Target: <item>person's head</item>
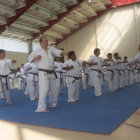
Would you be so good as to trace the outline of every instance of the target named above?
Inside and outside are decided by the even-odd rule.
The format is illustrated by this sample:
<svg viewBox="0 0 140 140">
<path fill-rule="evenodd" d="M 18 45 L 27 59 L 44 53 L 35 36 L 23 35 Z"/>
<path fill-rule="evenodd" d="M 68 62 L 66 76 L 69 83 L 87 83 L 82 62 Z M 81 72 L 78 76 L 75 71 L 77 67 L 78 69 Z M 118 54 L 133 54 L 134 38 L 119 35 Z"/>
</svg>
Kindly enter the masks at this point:
<svg viewBox="0 0 140 140">
<path fill-rule="evenodd" d="M 119 53 L 114 53 L 114 58 L 118 59 L 119 55 Z"/>
<path fill-rule="evenodd" d="M 41 47 L 46 48 L 47 48 L 48 44 L 48 39 L 45 37 L 40 37 L 39 42 L 41 46 Z"/>
<path fill-rule="evenodd" d="M 56 57 L 55 60 L 55 61 L 60 62 L 60 60 L 61 62 L 60 57 Z"/>
<path fill-rule="evenodd" d="M 108 59 L 112 59 L 112 53 L 108 53 L 107 56 Z"/>
<path fill-rule="evenodd" d="M 22 69 L 24 66 L 24 64 L 21 64 Z"/>
<path fill-rule="evenodd" d="M 21 71 L 20 68 L 17 68 L 17 72 L 20 72 Z"/>
<path fill-rule="evenodd" d="M 120 57 L 117 58 L 120 60 L 122 60 L 122 58 Z"/>
<path fill-rule="evenodd" d="M 127 57 L 126 55 L 124 58 L 124 59 L 126 62 L 128 58 Z"/>
<path fill-rule="evenodd" d="M 94 55 L 99 56 L 100 54 L 100 49 L 99 48 L 95 48 L 94 51 Z"/>
<path fill-rule="evenodd" d="M 1 49 L 0 50 L 0 59 L 6 58 L 5 57 L 5 50 Z"/>
<path fill-rule="evenodd" d="M 73 60 L 74 62 L 76 59 L 76 55 L 74 51 L 70 51 L 68 55 L 68 58 Z"/>
</svg>

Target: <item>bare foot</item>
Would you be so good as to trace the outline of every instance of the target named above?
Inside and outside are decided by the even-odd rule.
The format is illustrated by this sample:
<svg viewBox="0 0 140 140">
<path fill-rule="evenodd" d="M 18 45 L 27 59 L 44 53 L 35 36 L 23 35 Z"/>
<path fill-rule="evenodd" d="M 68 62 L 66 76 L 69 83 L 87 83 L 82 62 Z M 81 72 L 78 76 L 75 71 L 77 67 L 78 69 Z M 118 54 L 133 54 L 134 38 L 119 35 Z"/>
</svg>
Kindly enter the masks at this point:
<svg viewBox="0 0 140 140">
<path fill-rule="evenodd" d="M 49 110 L 45 109 L 45 110 L 41 112 L 45 113 L 50 112 Z"/>
</svg>

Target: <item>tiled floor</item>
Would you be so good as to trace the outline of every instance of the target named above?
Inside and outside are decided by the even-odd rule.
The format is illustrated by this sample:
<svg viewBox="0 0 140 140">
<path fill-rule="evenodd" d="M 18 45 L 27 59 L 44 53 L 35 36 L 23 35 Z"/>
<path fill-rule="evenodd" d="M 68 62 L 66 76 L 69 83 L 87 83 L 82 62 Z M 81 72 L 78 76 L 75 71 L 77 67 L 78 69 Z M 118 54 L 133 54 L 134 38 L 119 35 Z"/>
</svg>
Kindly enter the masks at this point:
<svg viewBox="0 0 140 140">
<path fill-rule="evenodd" d="M 97 134 L 85 133 L 71 131 L 67 131 L 56 129 L 40 127 L 33 126 L 20 124 L 7 122 L 3 121 L 0 121 L 0 140 L 140 140 L 140 109 L 138 109 L 135 113 L 118 128 L 111 134 L 109 135 L 101 135 Z"/>
</svg>

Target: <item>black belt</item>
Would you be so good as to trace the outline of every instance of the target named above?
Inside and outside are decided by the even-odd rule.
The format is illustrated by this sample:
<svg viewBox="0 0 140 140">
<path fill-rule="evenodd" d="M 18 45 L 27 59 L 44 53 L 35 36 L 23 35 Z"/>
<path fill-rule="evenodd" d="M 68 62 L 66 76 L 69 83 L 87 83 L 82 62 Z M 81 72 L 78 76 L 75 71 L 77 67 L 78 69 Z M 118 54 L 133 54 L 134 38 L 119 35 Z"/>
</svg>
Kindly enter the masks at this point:
<svg viewBox="0 0 140 140">
<path fill-rule="evenodd" d="M 114 71 L 113 70 L 105 69 L 108 71 L 112 72 L 114 75 Z"/>
<path fill-rule="evenodd" d="M 80 80 L 82 78 L 80 77 L 71 76 L 67 75 L 67 77 L 70 77 L 75 79 L 71 82 L 73 83 L 77 80 Z"/>
<path fill-rule="evenodd" d="M 7 91 L 9 89 L 8 84 L 8 82 L 7 77 L 10 75 L 0 75 L 1 85 L 2 83 L 2 78 L 5 78 L 6 80 L 6 85 Z"/>
<path fill-rule="evenodd" d="M 55 71 L 53 70 L 49 70 L 39 69 L 39 71 L 42 71 L 47 73 L 47 75 L 50 74 L 54 74 L 56 79 L 57 79 L 57 76 Z"/>
<path fill-rule="evenodd" d="M 92 69 L 90 70 L 96 71 L 102 75 L 104 78 L 104 75 L 100 70 Z"/>
<path fill-rule="evenodd" d="M 134 70 L 128 70 L 131 71 L 135 76 Z"/>
<path fill-rule="evenodd" d="M 30 72 L 30 74 L 38 76 L 38 73 L 34 73 Z"/>
<path fill-rule="evenodd" d="M 84 75 L 89 76 L 89 74 L 85 73 L 84 74 Z"/>
</svg>

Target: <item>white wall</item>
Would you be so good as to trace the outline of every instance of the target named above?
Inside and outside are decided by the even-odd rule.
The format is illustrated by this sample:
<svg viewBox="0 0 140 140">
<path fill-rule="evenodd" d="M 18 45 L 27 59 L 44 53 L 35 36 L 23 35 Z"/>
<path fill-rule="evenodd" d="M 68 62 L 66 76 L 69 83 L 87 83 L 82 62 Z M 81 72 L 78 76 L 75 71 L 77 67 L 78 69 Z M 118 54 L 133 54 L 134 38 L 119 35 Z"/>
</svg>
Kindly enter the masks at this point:
<svg viewBox="0 0 140 140">
<path fill-rule="evenodd" d="M 57 46 L 59 48 L 63 48 L 68 51 L 72 50 L 76 51 L 77 57 L 83 60 L 87 60 L 93 53 L 93 51 L 96 47 L 96 46 L 101 49 L 101 56 L 105 57 L 107 53 L 112 52 L 110 53 L 119 52 L 121 56 L 125 56 L 126 55 L 129 57 L 131 57 L 138 53 L 138 46 L 140 43 L 140 4 L 136 4 L 130 5 L 113 9 L 101 17 L 89 24 L 67 39 Z"/>
</svg>

